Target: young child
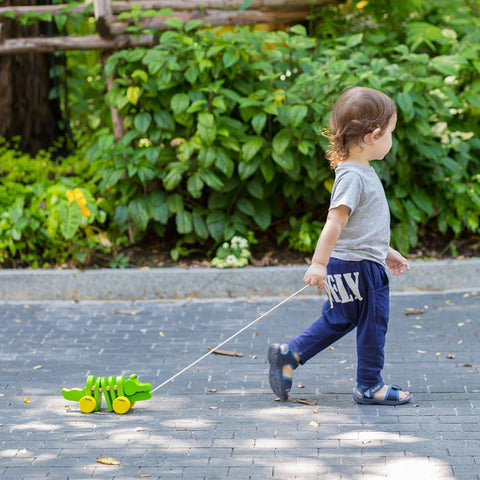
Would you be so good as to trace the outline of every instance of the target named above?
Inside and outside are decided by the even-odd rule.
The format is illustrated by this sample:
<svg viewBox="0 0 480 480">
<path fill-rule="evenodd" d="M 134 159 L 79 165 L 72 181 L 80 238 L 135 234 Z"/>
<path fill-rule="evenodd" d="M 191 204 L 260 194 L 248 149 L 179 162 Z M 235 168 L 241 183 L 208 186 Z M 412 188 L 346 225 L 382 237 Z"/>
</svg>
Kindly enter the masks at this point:
<svg viewBox="0 0 480 480">
<path fill-rule="evenodd" d="M 333 107 L 329 136 L 331 146 L 327 154 L 331 167 L 335 169 L 335 178 L 327 220 L 321 233 L 309 268 L 304 277 L 304 282 L 321 290 L 326 286 L 334 303 L 325 302 L 319 319 L 288 343 L 271 345 L 268 350 L 269 380 L 273 392 L 283 400 L 287 400 L 291 389 L 293 370 L 357 327 L 357 385 L 352 395 L 358 404 L 398 405 L 410 402 L 411 394 L 396 385 L 384 385 L 381 374 L 384 364 L 384 347 L 389 314 L 389 282 L 385 267 L 389 267 L 394 276 L 410 269 L 407 260 L 398 252 L 390 247 L 390 213 L 382 184 L 370 162 L 383 159 L 390 150 L 397 117 L 395 104 L 389 97 L 381 92 L 366 87 L 354 87 L 344 92 Z"/>
</svg>

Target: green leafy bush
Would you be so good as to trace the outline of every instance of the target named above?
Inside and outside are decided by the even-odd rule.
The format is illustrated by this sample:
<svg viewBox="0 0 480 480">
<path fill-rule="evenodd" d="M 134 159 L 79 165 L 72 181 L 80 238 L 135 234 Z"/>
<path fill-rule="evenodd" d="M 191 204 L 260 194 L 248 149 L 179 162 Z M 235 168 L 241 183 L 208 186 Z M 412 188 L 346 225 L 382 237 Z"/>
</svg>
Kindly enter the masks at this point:
<svg viewBox="0 0 480 480">
<path fill-rule="evenodd" d="M 276 219 L 283 219 L 302 205 L 325 203 L 329 192 L 320 186 L 331 174 L 326 163 L 318 160 L 322 155 L 318 133 L 329 106 L 320 99 L 313 101 L 304 84 L 297 84 L 302 72 L 313 70 L 316 44 L 299 25 L 288 33 L 257 31 L 241 28 L 221 33 L 217 30 L 193 30 L 193 25 L 188 24 L 183 28 L 162 34 L 158 47 L 118 52 L 110 57 L 107 64 L 107 74 L 117 76 L 106 100 L 124 116 L 125 137 L 116 143 L 110 130 L 103 130 L 89 151 L 90 157 L 101 165 L 102 192 L 116 204 L 115 221 L 119 229 L 130 229 L 138 239 L 150 228 L 163 235 L 168 225 L 174 224 L 177 234 L 199 243 L 210 242 L 218 244 L 238 234 L 245 236 L 249 229 L 267 230 Z"/>
<path fill-rule="evenodd" d="M 208 253 L 235 237 L 274 236 L 297 251 L 312 251 L 327 210 L 333 175 L 323 157 L 328 142 L 320 133 L 328 124 L 332 103 L 345 88 L 362 84 L 385 91 L 397 102 L 398 120 L 392 150 L 383 162 L 373 163 L 387 189 L 392 215 L 392 244 L 405 253 L 417 244 L 419 236 L 426 228 L 450 238 L 479 232 L 480 190 L 479 162 L 480 112 L 480 33 L 477 2 L 406 0 L 402 2 L 353 0 L 322 8 L 319 23 L 312 17 L 310 34 L 299 24 L 287 31 L 269 32 L 248 27 L 208 29 L 174 19 L 166 20 L 174 29 L 160 34 L 158 46 L 120 51 L 109 57 L 104 72 L 96 54 L 68 53 L 65 72 L 69 89 L 56 92 L 69 98 L 71 126 L 80 151 L 58 161 L 45 151 L 33 159 L 0 144 L 0 172 L 3 181 L 0 190 L 0 262 L 37 265 L 70 262 L 87 265 L 98 252 L 113 254 L 112 266 L 127 264 L 115 247 L 132 244 L 152 235 L 170 239 L 174 259 L 200 249 Z M 123 117 L 124 138 L 115 140 L 109 114 L 109 107 L 115 107 Z M 113 86 L 107 94 L 106 77 L 113 78 Z M 83 147 L 88 146 L 89 165 L 84 159 Z M 98 95 L 106 93 L 106 103 L 97 102 Z M 63 23 L 71 31 L 73 23 Z"/>
<path fill-rule="evenodd" d="M 365 13 L 351 3 L 352 16 L 335 6 L 337 18 L 350 19 L 349 24 L 336 27 L 329 22 L 330 35 L 318 28 L 319 38 L 309 37 L 303 27 L 297 25 L 288 32 L 268 32 L 241 28 L 221 33 L 217 30 L 194 30 L 192 23 L 163 34 L 157 48 L 123 51 L 111 56 L 107 64 L 107 75 L 118 75 L 107 101 L 124 116 L 125 137 L 116 143 L 110 130 L 102 131 L 90 152 L 92 159 L 101 161 L 102 191 L 116 202 L 115 223 L 133 229 L 137 238 L 151 228 L 164 235 L 167 225 L 173 224 L 177 235 L 184 236 L 191 243 L 222 242 L 253 228 L 267 231 L 273 223 L 290 219 L 281 238 L 292 237 L 296 219 L 327 204 L 332 175 L 323 159 L 326 141 L 319 133 L 327 126 L 332 103 L 344 88 L 359 84 L 383 90 L 394 98 L 400 112 L 393 149 L 385 162 L 376 165 L 387 189 L 393 215 L 393 244 L 405 252 L 417 243 L 419 226 L 432 224 L 443 233 L 478 230 L 479 185 L 478 180 L 478 117 L 480 102 L 478 78 L 479 29 L 470 30 L 460 21 L 443 29 L 425 27 L 427 12 L 423 22 L 412 22 L 392 30 L 386 23 L 365 26 Z M 420 51 L 425 45 L 429 52 Z"/>
<path fill-rule="evenodd" d="M 13 148 L 0 139 L 0 174 L 2 181 L 0 188 L 0 263 L 9 266 L 45 266 L 60 265 L 65 262 L 83 264 L 87 264 L 97 250 L 109 252 L 112 246 L 107 233 L 97 226 L 105 221 L 106 217 L 101 205 L 103 199 L 96 197 L 97 189 L 91 179 L 93 171 L 85 158 L 78 155 L 62 158 L 53 159 L 51 153 L 42 151 L 34 158 Z"/>
</svg>

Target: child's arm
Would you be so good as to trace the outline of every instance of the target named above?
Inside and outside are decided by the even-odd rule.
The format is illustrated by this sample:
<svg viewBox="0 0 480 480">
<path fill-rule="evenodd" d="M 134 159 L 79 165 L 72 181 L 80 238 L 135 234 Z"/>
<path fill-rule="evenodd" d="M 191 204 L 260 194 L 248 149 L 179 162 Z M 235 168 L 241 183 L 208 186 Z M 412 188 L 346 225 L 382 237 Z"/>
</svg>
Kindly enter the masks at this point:
<svg viewBox="0 0 480 480">
<path fill-rule="evenodd" d="M 399 252 L 390 247 L 387 254 L 386 263 L 393 275 L 398 275 L 404 273 L 405 270 L 410 270 L 408 262 Z"/>
<path fill-rule="evenodd" d="M 327 273 L 327 266 L 333 249 L 339 237 L 341 232 L 348 220 L 350 213 L 350 208 L 343 205 L 330 210 L 324 227 L 321 233 L 312 259 L 312 263 L 305 274 L 304 279 L 304 283 L 309 285 L 316 286 L 318 290 L 324 289 L 325 285 Z"/>
</svg>

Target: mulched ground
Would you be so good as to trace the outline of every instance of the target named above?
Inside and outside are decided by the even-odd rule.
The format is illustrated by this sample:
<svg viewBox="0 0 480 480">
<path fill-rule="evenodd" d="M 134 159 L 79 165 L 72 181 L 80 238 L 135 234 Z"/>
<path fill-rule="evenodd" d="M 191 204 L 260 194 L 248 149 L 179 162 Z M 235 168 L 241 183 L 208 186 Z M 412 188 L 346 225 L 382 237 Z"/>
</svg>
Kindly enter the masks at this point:
<svg viewBox="0 0 480 480">
<path fill-rule="evenodd" d="M 127 267 L 210 267 L 210 260 L 214 255 L 214 251 L 207 254 L 200 252 L 193 252 L 189 256 L 180 258 L 177 262 L 172 260 L 169 253 L 172 246 L 165 243 L 150 239 L 137 246 L 126 249 L 121 252 L 129 258 Z M 454 240 L 447 237 L 425 233 L 420 240 L 418 246 L 407 255 L 407 259 L 462 259 L 474 257 L 480 257 L 480 236 L 470 236 Z M 275 239 L 261 238 L 258 244 L 251 246 L 252 257 L 249 262 L 255 266 L 270 266 L 279 265 L 288 266 L 309 264 L 312 253 L 303 253 L 290 250 L 284 245 L 277 245 Z"/>
</svg>

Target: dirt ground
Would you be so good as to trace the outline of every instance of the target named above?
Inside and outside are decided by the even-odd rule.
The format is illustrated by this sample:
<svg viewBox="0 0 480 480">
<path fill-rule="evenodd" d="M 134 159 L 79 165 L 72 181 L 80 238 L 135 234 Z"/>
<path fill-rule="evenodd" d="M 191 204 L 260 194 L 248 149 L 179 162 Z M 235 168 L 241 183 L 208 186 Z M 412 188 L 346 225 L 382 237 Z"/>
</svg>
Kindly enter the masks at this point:
<svg viewBox="0 0 480 480">
<path fill-rule="evenodd" d="M 179 258 L 177 262 L 170 258 L 170 251 L 172 247 L 164 242 L 155 241 L 150 239 L 139 245 L 124 250 L 120 253 L 128 257 L 127 268 L 151 267 L 210 267 L 210 260 L 215 255 L 215 251 L 193 252 L 188 256 Z M 480 257 L 480 236 L 469 236 L 464 238 L 454 239 L 431 235 L 427 233 L 422 236 L 417 247 L 405 256 L 409 259 L 444 259 Z M 251 245 L 251 253 L 250 264 L 254 266 L 268 266 L 281 265 L 285 266 L 300 265 L 308 265 L 313 252 L 298 252 L 288 249 L 286 245 L 277 245 L 275 239 L 263 238 L 255 245 Z"/>
</svg>

